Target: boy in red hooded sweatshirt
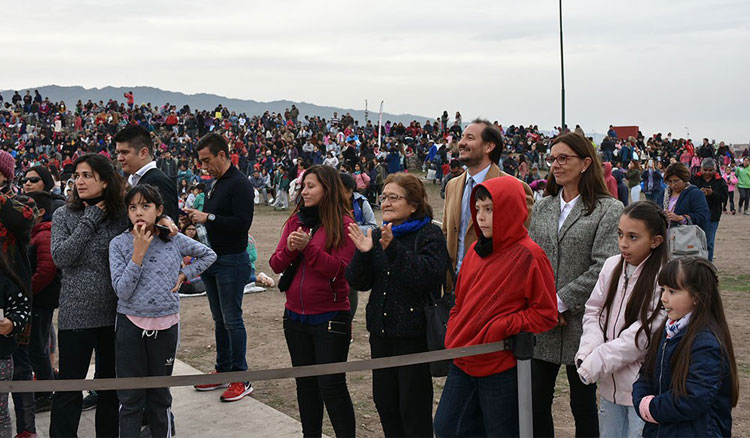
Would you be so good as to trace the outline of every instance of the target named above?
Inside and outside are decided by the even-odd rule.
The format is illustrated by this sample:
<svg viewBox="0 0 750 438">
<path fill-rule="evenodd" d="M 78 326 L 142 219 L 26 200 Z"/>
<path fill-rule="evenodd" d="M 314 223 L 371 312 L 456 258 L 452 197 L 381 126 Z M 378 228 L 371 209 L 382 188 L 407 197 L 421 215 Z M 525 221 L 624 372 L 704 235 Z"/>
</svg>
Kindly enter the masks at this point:
<svg viewBox="0 0 750 438">
<path fill-rule="evenodd" d="M 481 236 L 467 251 L 456 284 L 456 303 L 450 314 L 445 342 L 447 349 L 501 341 L 522 332 L 542 333 L 557 325 L 556 291 L 553 270 L 543 250 L 529 238 L 524 222 L 528 214 L 523 186 L 519 180 L 509 175 L 488 180 L 476 186 L 471 196 L 472 218 L 475 229 L 481 230 Z M 516 361 L 510 350 L 455 359 L 449 372 L 434 421 L 435 432 L 437 437 L 458 436 L 518 436 L 518 414 Z"/>
</svg>

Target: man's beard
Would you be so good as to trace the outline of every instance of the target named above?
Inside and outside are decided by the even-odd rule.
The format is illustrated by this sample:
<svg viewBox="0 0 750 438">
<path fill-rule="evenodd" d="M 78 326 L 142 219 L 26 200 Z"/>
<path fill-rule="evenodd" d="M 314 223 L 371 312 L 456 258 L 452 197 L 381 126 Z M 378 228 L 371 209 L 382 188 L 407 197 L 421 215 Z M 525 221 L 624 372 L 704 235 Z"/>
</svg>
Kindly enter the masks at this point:
<svg viewBox="0 0 750 438">
<path fill-rule="evenodd" d="M 467 167 L 472 167 L 477 165 L 481 163 L 482 159 L 482 157 L 477 157 L 473 156 L 469 156 L 464 158 L 459 157 L 458 160 L 461 164 L 466 166 Z"/>
</svg>

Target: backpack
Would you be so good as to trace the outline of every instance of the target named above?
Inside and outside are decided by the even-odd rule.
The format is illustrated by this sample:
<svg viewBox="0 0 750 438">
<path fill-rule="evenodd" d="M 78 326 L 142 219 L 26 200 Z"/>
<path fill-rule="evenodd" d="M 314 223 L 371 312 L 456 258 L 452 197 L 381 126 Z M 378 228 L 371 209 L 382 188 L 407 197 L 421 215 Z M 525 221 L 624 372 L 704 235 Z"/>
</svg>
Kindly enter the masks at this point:
<svg viewBox="0 0 750 438">
<path fill-rule="evenodd" d="M 669 254 L 670 260 L 687 256 L 698 256 L 704 258 L 708 258 L 708 254 L 707 241 L 705 233 L 698 225 L 672 225 L 668 230 L 668 236 Z"/>
</svg>

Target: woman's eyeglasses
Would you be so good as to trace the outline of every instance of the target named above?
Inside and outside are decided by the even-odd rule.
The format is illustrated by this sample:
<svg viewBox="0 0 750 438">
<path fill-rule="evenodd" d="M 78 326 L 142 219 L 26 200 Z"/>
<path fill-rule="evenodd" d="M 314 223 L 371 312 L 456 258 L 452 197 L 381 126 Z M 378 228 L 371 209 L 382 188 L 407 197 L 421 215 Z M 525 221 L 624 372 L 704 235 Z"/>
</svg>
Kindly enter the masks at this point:
<svg viewBox="0 0 750 438">
<path fill-rule="evenodd" d="M 401 195 L 391 194 L 386 195 L 384 194 L 379 196 L 379 199 L 381 203 L 385 202 L 386 200 L 390 203 L 394 203 L 401 199 L 406 199 L 406 197 Z"/>
<path fill-rule="evenodd" d="M 567 162 L 569 158 L 580 158 L 580 156 L 574 155 L 563 154 L 559 154 L 556 156 L 549 154 L 545 159 L 546 162 L 550 165 L 551 165 L 556 161 L 561 165 L 565 165 Z"/>
<path fill-rule="evenodd" d="M 43 180 L 39 177 L 27 177 L 29 178 L 25 178 L 21 179 L 21 183 L 24 184 L 27 182 L 36 183 L 37 183 Z"/>
</svg>

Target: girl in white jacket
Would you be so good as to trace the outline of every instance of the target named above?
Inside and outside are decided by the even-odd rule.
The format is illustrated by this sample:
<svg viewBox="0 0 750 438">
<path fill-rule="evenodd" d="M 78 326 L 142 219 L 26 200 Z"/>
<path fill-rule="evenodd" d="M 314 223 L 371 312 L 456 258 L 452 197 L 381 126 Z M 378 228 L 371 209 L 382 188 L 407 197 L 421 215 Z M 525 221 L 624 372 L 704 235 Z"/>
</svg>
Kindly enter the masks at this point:
<svg viewBox="0 0 750 438">
<path fill-rule="evenodd" d="M 640 437 L 644 423 L 633 409 L 631 392 L 652 337 L 652 332 L 663 322 L 665 315 L 660 305 L 661 290 L 656 281 L 661 268 L 668 260 L 666 215 L 651 201 L 634 202 L 624 209 L 619 221 L 618 240 L 621 255 L 611 257 L 606 261 L 591 295 L 586 304 L 583 322 L 583 332 L 576 360 L 579 376 L 585 384 L 599 383 L 600 402 L 599 415 L 600 436 L 615 437 Z"/>
</svg>

